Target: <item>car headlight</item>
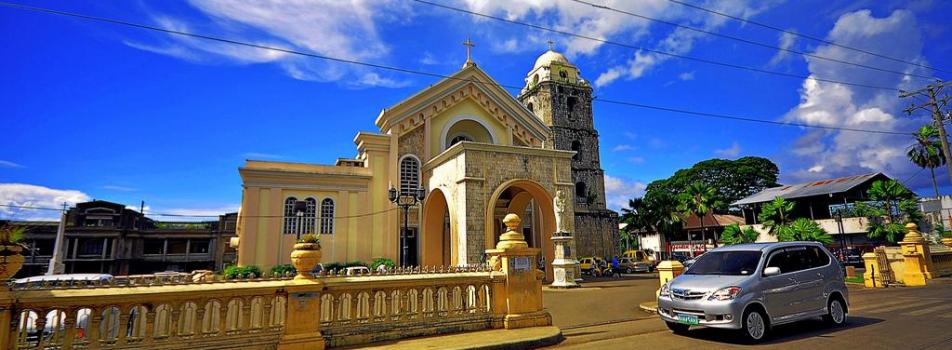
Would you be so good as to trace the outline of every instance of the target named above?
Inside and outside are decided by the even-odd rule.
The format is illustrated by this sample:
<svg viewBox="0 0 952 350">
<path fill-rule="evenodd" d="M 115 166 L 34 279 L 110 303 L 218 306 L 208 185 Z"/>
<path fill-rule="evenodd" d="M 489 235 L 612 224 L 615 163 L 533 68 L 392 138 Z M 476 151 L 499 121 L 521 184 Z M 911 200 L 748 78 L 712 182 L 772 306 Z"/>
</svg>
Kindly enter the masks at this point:
<svg viewBox="0 0 952 350">
<path fill-rule="evenodd" d="M 669 283 L 665 283 L 661 288 L 659 292 L 659 296 L 664 297 L 670 297 L 670 290 Z"/>
<path fill-rule="evenodd" d="M 742 290 L 740 287 L 733 286 L 731 287 L 723 288 L 716 291 L 711 294 L 708 300 L 716 300 L 721 301 L 732 300 L 740 294 Z"/>
</svg>

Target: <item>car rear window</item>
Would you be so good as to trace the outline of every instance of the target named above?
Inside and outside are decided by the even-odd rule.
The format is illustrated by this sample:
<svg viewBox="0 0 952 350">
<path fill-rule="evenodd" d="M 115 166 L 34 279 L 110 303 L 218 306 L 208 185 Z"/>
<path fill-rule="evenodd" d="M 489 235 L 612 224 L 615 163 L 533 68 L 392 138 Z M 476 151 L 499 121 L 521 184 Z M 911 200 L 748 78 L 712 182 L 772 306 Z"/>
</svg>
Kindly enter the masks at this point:
<svg viewBox="0 0 952 350">
<path fill-rule="evenodd" d="M 696 259 L 696 262 L 684 273 L 692 275 L 750 275 L 755 272 L 762 255 L 760 251 L 711 251 Z"/>
</svg>

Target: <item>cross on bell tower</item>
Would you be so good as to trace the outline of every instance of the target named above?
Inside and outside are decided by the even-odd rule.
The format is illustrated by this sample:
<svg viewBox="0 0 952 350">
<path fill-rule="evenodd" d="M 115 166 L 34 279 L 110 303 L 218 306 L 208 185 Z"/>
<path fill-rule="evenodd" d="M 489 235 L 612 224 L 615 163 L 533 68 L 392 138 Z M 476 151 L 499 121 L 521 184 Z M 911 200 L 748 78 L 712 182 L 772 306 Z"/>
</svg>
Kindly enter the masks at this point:
<svg viewBox="0 0 952 350">
<path fill-rule="evenodd" d="M 471 50 L 474 46 L 475 48 L 475 43 L 470 40 L 470 38 L 468 38 L 462 43 L 466 48 L 466 60 L 464 63 L 463 68 L 465 68 L 476 64 L 472 61 L 471 56 Z"/>
<path fill-rule="evenodd" d="M 548 47 L 549 51 L 554 51 L 554 40 L 553 42 L 550 38 L 547 42 L 548 43 Z"/>
</svg>

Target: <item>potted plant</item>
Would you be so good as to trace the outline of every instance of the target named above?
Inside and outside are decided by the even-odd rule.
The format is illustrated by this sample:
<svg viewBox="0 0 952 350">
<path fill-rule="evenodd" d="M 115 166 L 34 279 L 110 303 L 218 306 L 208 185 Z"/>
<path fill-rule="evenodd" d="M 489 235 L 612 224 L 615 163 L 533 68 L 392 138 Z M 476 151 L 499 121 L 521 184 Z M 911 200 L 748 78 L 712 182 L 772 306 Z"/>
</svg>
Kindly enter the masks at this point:
<svg viewBox="0 0 952 350">
<path fill-rule="evenodd" d="M 24 227 L 15 227 L 8 225 L 0 228 L 0 280 L 7 280 L 16 274 L 23 266 L 25 259 L 21 254 L 24 247 L 20 242 L 23 238 L 25 231 Z"/>
<path fill-rule="evenodd" d="M 297 272 L 295 279 L 309 279 L 313 278 L 311 272 L 319 263 L 322 255 L 319 236 L 315 234 L 305 234 L 299 238 L 293 248 L 291 255 L 291 260 L 293 265 Z"/>
</svg>

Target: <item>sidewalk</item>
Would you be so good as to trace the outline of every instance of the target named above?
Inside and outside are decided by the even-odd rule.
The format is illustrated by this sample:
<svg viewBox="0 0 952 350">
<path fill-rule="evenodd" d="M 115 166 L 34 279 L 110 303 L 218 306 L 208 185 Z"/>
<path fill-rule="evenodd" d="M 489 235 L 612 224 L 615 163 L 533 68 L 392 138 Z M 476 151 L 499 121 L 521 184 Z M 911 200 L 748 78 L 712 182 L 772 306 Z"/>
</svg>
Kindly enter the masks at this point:
<svg viewBox="0 0 952 350">
<path fill-rule="evenodd" d="M 353 347 L 346 347 L 342 349 L 370 349 L 407 350 L 430 349 L 469 349 L 492 350 L 527 349 L 542 347 L 557 344 L 563 340 L 562 332 L 558 327 L 552 326 L 545 327 L 535 327 L 509 330 L 499 329 L 451 334 L 447 335 L 387 341 Z"/>
</svg>

